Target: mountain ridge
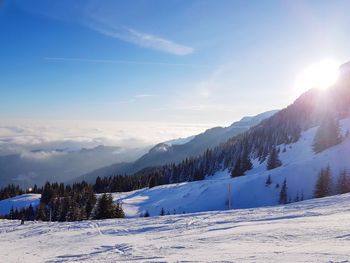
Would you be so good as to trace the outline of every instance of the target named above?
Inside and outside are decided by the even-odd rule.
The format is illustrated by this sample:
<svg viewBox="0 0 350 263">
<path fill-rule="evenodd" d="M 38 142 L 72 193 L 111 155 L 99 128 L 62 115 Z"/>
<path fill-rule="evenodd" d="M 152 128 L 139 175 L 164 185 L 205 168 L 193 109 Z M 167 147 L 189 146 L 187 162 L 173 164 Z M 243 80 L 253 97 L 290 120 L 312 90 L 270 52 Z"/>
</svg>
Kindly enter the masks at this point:
<svg viewBox="0 0 350 263">
<path fill-rule="evenodd" d="M 149 152 L 142 156 L 133 163 L 115 164 L 95 170 L 74 180 L 85 180 L 89 182 L 93 181 L 98 177 L 108 176 L 118 174 L 132 174 L 142 170 L 143 169 L 149 167 L 155 167 L 161 165 L 179 162 L 187 158 L 194 157 L 202 153 L 208 148 L 212 148 L 226 141 L 233 136 L 245 131 L 265 119 L 279 111 L 277 110 L 270 110 L 254 116 L 248 116 L 241 118 L 241 120 L 233 123 L 227 127 L 215 127 L 208 129 L 202 133 L 192 136 L 193 138 L 185 143 L 168 145 L 167 141 L 157 144 L 149 150 Z"/>
</svg>

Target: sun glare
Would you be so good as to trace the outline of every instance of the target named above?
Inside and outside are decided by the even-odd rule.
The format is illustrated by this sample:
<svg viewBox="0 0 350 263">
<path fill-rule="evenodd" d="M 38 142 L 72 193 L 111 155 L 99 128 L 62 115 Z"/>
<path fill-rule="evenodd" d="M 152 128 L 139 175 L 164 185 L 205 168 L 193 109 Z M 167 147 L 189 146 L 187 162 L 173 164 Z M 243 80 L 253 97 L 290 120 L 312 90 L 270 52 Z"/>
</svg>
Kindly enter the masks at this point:
<svg viewBox="0 0 350 263">
<path fill-rule="evenodd" d="M 312 88 L 316 88 L 324 90 L 333 85 L 337 81 L 338 77 L 338 71 L 339 65 L 336 61 L 330 60 L 325 60 L 309 65 L 297 78 L 295 82 L 295 89 L 301 93 L 306 91 Z"/>
</svg>

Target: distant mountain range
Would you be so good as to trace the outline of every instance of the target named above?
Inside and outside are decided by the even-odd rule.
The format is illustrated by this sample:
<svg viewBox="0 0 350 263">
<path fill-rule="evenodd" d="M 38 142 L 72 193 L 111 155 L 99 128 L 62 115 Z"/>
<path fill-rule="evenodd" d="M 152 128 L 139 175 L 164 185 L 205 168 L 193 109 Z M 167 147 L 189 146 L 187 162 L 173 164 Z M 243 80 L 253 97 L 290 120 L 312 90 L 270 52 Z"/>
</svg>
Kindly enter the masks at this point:
<svg viewBox="0 0 350 263">
<path fill-rule="evenodd" d="M 272 110 L 254 116 L 244 117 L 240 120 L 227 127 L 216 127 L 209 129 L 202 133 L 197 135 L 182 139 L 177 139 L 157 144 L 145 154 L 134 162 L 130 163 L 116 163 L 112 165 L 95 170 L 73 180 L 74 181 L 78 181 L 85 180 L 91 182 L 95 180 L 98 176 L 103 177 L 118 174 L 132 174 L 147 167 L 152 167 L 172 163 L 177 163 L 187 158 L 196 156 L 204 152 L 207 148 L 212 148 L 220 144 L 225 142 L 232 137 L 246 131 L 250 128 L 258 124 L 263 120 L 270 117 L 275 114 L 279 110 Z"/>
</svg>

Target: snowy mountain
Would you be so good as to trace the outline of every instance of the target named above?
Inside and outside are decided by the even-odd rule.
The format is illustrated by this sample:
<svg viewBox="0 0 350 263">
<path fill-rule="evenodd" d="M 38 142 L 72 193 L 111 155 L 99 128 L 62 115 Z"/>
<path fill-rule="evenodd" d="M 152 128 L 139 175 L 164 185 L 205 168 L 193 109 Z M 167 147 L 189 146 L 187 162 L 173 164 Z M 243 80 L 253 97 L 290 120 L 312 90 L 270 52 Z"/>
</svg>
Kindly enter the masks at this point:
<svg viewBox="0 0 350 263">
<path fill-rule="evenodd" d="M 114 201 L 122 204 L 127 217 L 138 217 L 148 211 L 151 216 L 158 216 L 162 208 L 168 213 L 188 213 L 228 209 L 228 199 L 231 198 L 232 208 L 237 209 L 279 205 L 279 196 L 284 179 L 287 183 L 287 196 L 290 202 L 303 199 L 313 199 L 313 193 L 319 171 L 329 165 L 331 169 L 334 187 L 342 170 L 350 171 L 350 164 L 348 154 L 350 150 L 350 137 L 345 135 L 350 129 L 350 118 L 341 120 L 341 132 L 344 137 L 343 142 L 316 155 L 313 151 L 313 142 L 318 126 L 303 132 L 298 142 L 287 145 L 282 144 L 278 146 L 281 150 L 279 157 L 284 165 L 272 170 L 266 170 L 266 161 L 261 163 L 258 159 L 253 160 L 253 169 L 248 171 L 245 176 L 231 178 L 229 170 L 219 171 L 212 176 L 208 176 L 205 180 L 166 185 L 142 189 L 130 192 L 113 194 Z M 0 201 L 0 215 L 8 213 L 12 206 L 16 208 L 28 207 L 34 201 L 38 205 L 40 195 L 26 195 Z M 266 182 L 269 175 L 271 179 L 271 184 L 266 186 Z M 230 196 L 228 190 L 229 185 L 232 191 Z"/>
<path fill-rule="evenodd" d="M 9 214 L 11 209 L 17 209 L 19 210 L 23 208 L 28 208 L 31 204 L 34 208 L 39 206 L 41 194 L 24 194 L 22 195 L 13 197 L 8 199 L 2 200 L 0 200 L 0 215 L 7 215 Z"/>
<path fill-rule="evenodd" d="M 187 158 L 176 164 L 168 164 L 156 167 L 149 167 L 131 176 L 104 178 L 94 185 L 94 191 L 98 193 L 130 190 L 136 191 L 114 194 L 114 201 L 122 203 L 128 217 L 139 216 L 147 211 L 153 216 L 159 214 L 161 209 L 171 213 L 194 212 L 217 210 L 224 210 L 230 202 L 232 208 L 246 208 L 275 205 L 281 202 L 281 196 L 283 191 L 283 203 L 313 198 L 316 183 L 322 170 L 329 166 L 331 179 L 328 186 L 327 195 L 337 193 L 336 186 L 341 172 L 349 173 L 350 165 L 348 158 L 348 153 L 350 149 L 350 81 L 344 74 L 338 83 L 326 91 L 313 89 L 303 94 L 292 104 L 244 132 L 232 137 L 226 142 L 206 151 L 197 157 Z M 160 158 L 166 153 L 171 152 L 177 147 L 184 146 L 202 138 L 210 138 L 209 134 L 218 134 L 217 129 L 211 129 L 182 145 L 175 145 L 161 144 L 150 150 L 149 154 Z M 240 123 L 227 128 L 218 129 L 225 133 L 248 126 L 252 118 L 244 118 Z M 321 149 L 315 150 L 316 142 L 321 142 Z M 143 156 L 136 163 L 147 157 Z"/>
<path fill-rule="evenodd" d="M 123 203 L 127 216 L 138 216 L 147 211 L 152 215 L 158 215 L 162 208 L 170 212 L 194 212 L 225 209 L 229 200 L 232 200 L 232 208 L 247 208 L 279 204 L 282 189 L 284 187 L 284 202 L 291 202 L 303 199 L 313 198 L 313 193 L 321 170 L 329 166 L 331 175 L 330 192 L 337 193 L 335 187 L 342 170 L 349 174 L 350 168 L 348 157 L 350 149 L 349 133 L 350 127 L 350 80 L 344 72 L 339 81 L 332 87 L 325 91 L 312 89 L 300 96 L 295 102 L 247 131 L 233 137 L 226 142 L 207 151 L 198 157 L 183 160 L 180 164 L 169 164 L 142 172 L 143 175 L 153 178 L 153 184 L 160 186 L 138 190 L 129 193 L 115 194 L 115 200 Z M 320 150 L 315 151 L 315 143 L 321 138 L 326 145 Z M 278 162 L 270 167 L 274 151 Z M 169 152 L 169 146 L 159 145 L 163 152 Z M 333 123 L 335 127 L 328 132 L 329 123 Z M 329 144 L 334 136 L 338 137 L 334 143 Z M 228 199 L 228 188 L 230 184 L 231 195 Z M 335 133 L 339 122 L 339 135 Z"/>
<path fill-rule="evenodd" d="M 181 145 L 187 143 L 192 140 L 195 136 L 194 134 L 193 136 L 191 136 L 184 138 L 180 138 L 174 139 L 164 142 L 164 144 L 166 144 L 170 146 L 175 145 Z"/>
<path fill-rule="evenodd" d="M 21 226 L 18 221 L 0 220 L 0 253 L 2 262 L 188 262 L 347 262 L 349 258 L 350 200 L 350 194 L 336 196 L 300 202 L 281 206 L 251 209 L 197 213 L 154 217 L 150 218 L 118 219 L 71 222 L 26 222 Z"/>
<path fill-rule="evenodd" d="M 146 153 L 134 162 L 127 164 L 116 164 L 93 171 L 74 180 L 76 181 L 83 180 L 90 181 L 94 181 L 99 175 L 100 177 L 126 173 L 129 174 L 135 173 L 147 167 L 157 166 L 165 164 L 176 163 L 181 161 L 187 158 L 194 157 L 203 153 L 206 149 L 215 147 L 222 143 L 226 142 L 230 138 L 248 130 L 250 128 L 258 124 L 265 119 L 269 118 L 278 111 L 276 110 L 272 110 L 254 116 L 244 117 L 239 121 L 235 122 L 228 127 L 215 127 L 207 130 L 200 134 L 186 138 L 174 140 L 157 144 Z"/>
<path fill-rule="evenodd" d="M 151 216 L 158 215 L 162 208 L 171 213 L 196 212 L 219 210 L 225 210 L 228 206 L 228 197 L 232 203 L 232 208 L 248 208 L 275 205 L 279 204 L 279 196 L 284 179 L 287 183 L 287 196 L 290 201 L 313 198 L 313 193 L 319 171 L 329 165 L 331 169 L 334 186 L 340 174 L 344 169 L 350 172 L 350 164 L 348 154 L 350 150 L 350 137 L 345 137 L 342 143 L 317 154 L 313 152 L 312 146 L 317 127 L 304 131 L 297 142 L 287 145 L 279 145 L 280 150 L 286 148 L 285 152 L 280 151 L 280 159 L 284 165 L 272 170 L 266 170 L 266 161 L 261 163 L 258 159 L 253 160 L 253 169 L 247 172 L 244 176 L 232 178 L 228 170 L 220 171 L 202 181 L 186 182 L 142 189 L 131 192 L 114 194 L 114 200 L 122 203 L 127 216 L 136 217 L 148 211 Z M 341 121 L 343 136 L 350 128 L 350 117 Z M 266 182 L 269 175 L 271 179 L 271 184 L 267 186 Z M 231 189 L 231 197 L 228 191 L 229 185 Z"/>
</svg>

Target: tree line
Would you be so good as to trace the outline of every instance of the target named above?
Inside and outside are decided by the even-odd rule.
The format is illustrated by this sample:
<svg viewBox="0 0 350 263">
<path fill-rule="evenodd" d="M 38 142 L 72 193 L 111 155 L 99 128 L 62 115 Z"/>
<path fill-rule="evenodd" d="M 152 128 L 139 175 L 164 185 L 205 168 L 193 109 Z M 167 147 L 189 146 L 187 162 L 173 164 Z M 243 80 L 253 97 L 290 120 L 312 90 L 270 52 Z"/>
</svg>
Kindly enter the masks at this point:
<svg viewBox="0 0 350 263">
<path fill-rule="evenodd" d="M 10 219 L 38 220 L 47 221 L 77 221 L 89 219 L 125 218 L 125 215 L 121 203 L 114 203 L 112 196 L 113 195 L 104 193 L 97 198 L 92 185 L 85 182 L 72 184 L 72 186 L 61 183 L 51 183 L 47 182 L 43 187 L 37 189 L 37 193 L 41 192 L 40 205 L 34 208 L 31 204 L 28 208 L 18 209 L 14 209 L 12 208 L 9 214 L 4 217 Z"/>
</svg>

